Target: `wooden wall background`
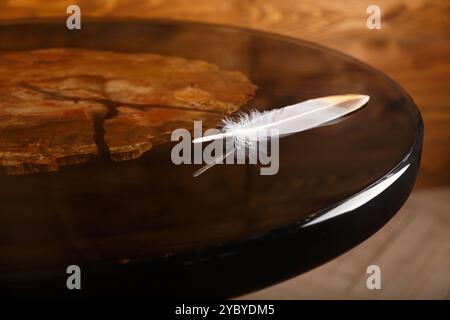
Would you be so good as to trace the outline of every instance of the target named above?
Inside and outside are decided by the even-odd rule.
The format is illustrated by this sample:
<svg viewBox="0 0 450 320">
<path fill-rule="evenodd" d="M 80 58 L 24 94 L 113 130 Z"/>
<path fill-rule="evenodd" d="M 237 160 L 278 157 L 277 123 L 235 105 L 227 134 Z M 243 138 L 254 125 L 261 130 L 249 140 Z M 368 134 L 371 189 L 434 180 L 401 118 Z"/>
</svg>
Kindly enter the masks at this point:
<svg viewBox="0 0 450 320">
<path fill-rule="evenodd" d="M 102 17 L 112 17 L 166 18 L 216 23 L 240 26 L 277 33 L 315 42 L 347 53 L 383 71 L 402 85 L 411 95 L 421 109 L 426 126 L 424 152 L 422 167 L 417 187 L 429 187 L 450 185 L 450 0 L 328 0 L 71 0 L 0 0 L 0 20 L 10 20 L 28 18 L 66 16 L 66 9 L 69 4 L 79 4 L 83 16 Z M 381 6 L 382 16 L 382 30 L 370 30 L 366 28 L 367 8 L 371 3 Z"/>
</svg>

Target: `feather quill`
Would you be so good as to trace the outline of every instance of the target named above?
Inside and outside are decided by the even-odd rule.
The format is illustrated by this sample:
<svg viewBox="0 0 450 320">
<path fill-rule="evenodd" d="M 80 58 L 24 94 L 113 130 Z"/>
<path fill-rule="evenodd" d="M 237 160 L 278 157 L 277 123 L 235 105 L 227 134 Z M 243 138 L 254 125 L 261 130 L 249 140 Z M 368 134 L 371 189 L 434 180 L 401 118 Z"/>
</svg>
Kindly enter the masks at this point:
<svg viewBox="0 0 450 320">
<path fill-rule="evenodd" d="M 252 146 L 259 141 L 265 141 L 275 134 L 280 137 L 296 133 L 318 127 L 333 124 L 340 121 L 343 117 L 357 110 L 366 104 L 370 96 L 357 94 L 347 94 L 323 97 L 309 100 L 281 108 L 268 111 L 253 111 L 248 114 L 240 114 L 237 119 L 229 118 L 222 120 L 222 132 L 194 139 L 192 143 L 199 143 L 206 142 L 218 139 L 230 138 L 234 140 L 235 149 Z M 219 156 L 216 160 L 194 173 L 194 176 L 197 176 L 219 162 L 223 160 L 224 156 Z"/>
<path fill-rule="evenodd" d="M 266 111 L 253 111 L 249 114 L 241 114 L 237 120 L 226 118 L 222 121 L 223 123 L 222 133 L 204 136 L 193 140 L 193 144 L 231 137 L 252 139 L 252 136 L 259 140 L 269 137 L 271 129 L 275 129 L 280 136 L 296 133 L 324 125 L 357 110 L 368 102 L 370 96 L 364 95 L 352 94 L 342 95 L 330 96 L 309 100 L 282 108 Z"/>
</svg>

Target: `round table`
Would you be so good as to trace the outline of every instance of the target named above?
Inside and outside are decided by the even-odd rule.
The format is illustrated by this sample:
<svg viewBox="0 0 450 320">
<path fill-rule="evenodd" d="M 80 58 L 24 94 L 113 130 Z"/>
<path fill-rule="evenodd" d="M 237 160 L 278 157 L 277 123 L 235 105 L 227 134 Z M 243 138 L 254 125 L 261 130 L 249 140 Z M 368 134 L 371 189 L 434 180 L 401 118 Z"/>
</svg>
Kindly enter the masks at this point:
<svg viewBox="0 0 450 320">
<path fill-rule="evenodd" d="M 423 134 L 423 125 L 419 111 L 406 92 L 382 73 L 348 56 L 307 42 L 255 31 L 215 25 L 167 21 L 85 20 L 81 31 L 68 31 L 62 21 L 44 21 L 4 23 L 0 26 L 0 50 L 26 50 L 51 47 L 81 47 L 127 52 L 149 52 L 208 61 L 224 69 L 242 71 L 258 88 L 256 95 L 242 110 L 269 109 L 327 95 L 357 93 L 371 95 L 368 105 L 344 121 L 280 139 L 280 166 L 277 175 L 263 176 L 254 165 L 218 165 L 197 178 L 191 176 L 199 166 L 173 164 L 170 158 L 172 142 L 156 147 L 136 160 L 117 163 L 99 162 L 61 168 L 58 172 L 0 177 L 0 293 L 7 297 L 124 297 L 227 298 L 258 289 L 306 272 L 344 253 L 377 232 L 401 207 L 412 189 L 419 167 Z M 74 264 L 81 268 L 82 290 L 68 290 L 66 267 Z"/>
</svg>

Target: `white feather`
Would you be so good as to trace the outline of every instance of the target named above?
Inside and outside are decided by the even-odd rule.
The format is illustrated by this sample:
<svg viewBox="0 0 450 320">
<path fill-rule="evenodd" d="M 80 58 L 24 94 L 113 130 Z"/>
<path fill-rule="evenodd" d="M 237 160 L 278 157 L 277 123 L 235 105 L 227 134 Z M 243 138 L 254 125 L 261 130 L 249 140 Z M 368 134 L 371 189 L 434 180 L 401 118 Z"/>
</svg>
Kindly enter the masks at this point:
<svg viewBox="0 0 450 320">
<path fill-rule="evenodd" d="M 242 148 L 254 148 L 258 141 L 264 141 L 275 135 L 280 136 L 285 136 L 317 127 L 334 124 L 341 118 L 355 111 L 365 105 L 369 101 L 369 96 L 356 94 L 340 95 L 330 96 L 309 100 L 282 108 L 268 111 L 252 111 L 250 114 L 242 113 L 236 119 L 230 118 L 225 118 L 222 122 L 222 133 L 209 135 L 194 139 L 192 143 L 198 143 L 210 141 L 218 139 L 231 138 L 234 143 L 233 152 Z M 225 157 L 220 156 L 213 161 L 194 173 L 194 178 L 216 164 L 220 162 L 231 154 L 227 154 Z"/>
<path fill-rule="evenodd" d="M 278 109 L 263 112 L 253 111 L 249 114 L 240 114 L 237 120 L 226 118 L 222 121 L 223 124 L 222 133 L 204 136 L 193 140 L 193 144 L 231 137 L 235 138 L 237 143 L 248 143 L 254 141 L 260 141 L 268 138 L 273 134 L 283 136 L 303 131 L 324 125 L 357 110 L 368 102 L 369 96 L 365 95 L 351 94 L 343 95 L 331 96 L 308 100 L 303 102 Z"/>
</svg>

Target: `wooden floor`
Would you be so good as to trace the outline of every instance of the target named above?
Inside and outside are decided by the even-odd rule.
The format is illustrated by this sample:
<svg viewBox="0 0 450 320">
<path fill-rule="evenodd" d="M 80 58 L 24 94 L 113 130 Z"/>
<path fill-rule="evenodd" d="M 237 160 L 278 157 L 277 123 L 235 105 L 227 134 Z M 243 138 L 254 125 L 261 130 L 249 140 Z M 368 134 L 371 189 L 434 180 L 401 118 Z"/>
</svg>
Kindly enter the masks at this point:
<svg viewBox="0 0 450 320">
<path fill-rule="evenodd" d="M 240 299 L 450 299 L 450 188 L 414 192 L 399 213 L 382 229 L 371 238 L 356 248 L 327 264 L 305 274 L 263 290 L 240 297 Z M 367 275 L 366 270 L 367 266 L 374 264 L 381 267 L 381 290 L 368 290 L 366 286 Z"/>
</svg>

